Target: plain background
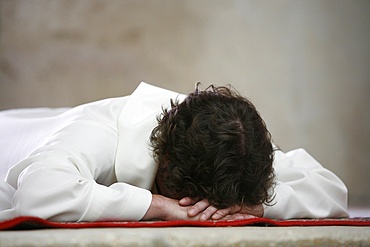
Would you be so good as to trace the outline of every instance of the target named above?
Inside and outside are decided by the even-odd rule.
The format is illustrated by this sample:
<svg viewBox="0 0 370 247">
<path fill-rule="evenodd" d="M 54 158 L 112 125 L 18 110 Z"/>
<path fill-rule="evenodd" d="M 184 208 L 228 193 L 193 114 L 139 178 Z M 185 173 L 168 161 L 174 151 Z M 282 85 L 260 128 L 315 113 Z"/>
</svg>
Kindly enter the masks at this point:
<svg viewBox="0 0 370 247">
<path fill-rule="evenodd" d="M 276 143 L 285 151 L 302 146 L 325 166 L 340 176 L 348 186 L 350 195 L 350 205 L 370 205 L 370 89 L 370 0 L 270 0 L 189 0 L 185 1 L 161 0 L 133 0 L 125 1 L 81 0 L 77 1 L 59 0 L 0 0 L 0 109 L 27 107 L 46 107 L 72 106 L 100 99 L 130 94 L 141 81 L 147 82 L 184 93 L 192 91 L 196 82 L 201 81 L 204 87 L 212 83 L 217 85 L 232 84 L 239 92 L 253 101 L 266 121 Z"/>
</svg>

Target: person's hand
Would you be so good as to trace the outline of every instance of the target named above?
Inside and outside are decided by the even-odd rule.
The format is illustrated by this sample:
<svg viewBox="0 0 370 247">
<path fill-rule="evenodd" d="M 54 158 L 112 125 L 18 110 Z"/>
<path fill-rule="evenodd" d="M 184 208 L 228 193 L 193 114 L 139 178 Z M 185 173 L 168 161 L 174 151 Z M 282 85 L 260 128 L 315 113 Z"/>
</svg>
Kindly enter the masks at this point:
<svg viewBox="0 0 370 247">
<path fill-rule="evenodd" d="M 234 205 L 224 209 L 219 209 L 211 205 L 206 199 L 200 200 L 194 199 L 187 197 L 180 199 L 179 204 L 182 206 L 190 206 L 188 209 L 188 213 L 189 217 L 194 217 L 199 215 L 199 220 L 206 220 L 210 219 L 215 220 L 237 220 L 253 218 L 258 217 L 262 217 L 264 212 L 262 204 L 250 207 L 244 205 L 242 206 L 238 205 Z"/>
<path fill-rule="evenodd" d="M 204 221 L 210 219 L 219 209 L 213 206 L 209 203 L 207 199 L 200 200 L 196 199 L 193 199 L 189 197 L 185 197 L 180 200 L 179 203 L 182 206 L 187 206 L 188 208 L 187 213 L 189 217 L 192 217 L 199 216 L 199 219 Z"/>
<path fill-rule="evenodd" d="M 172 220 L 199 220 L 199 215 L 189 216 L 188 211 L 191 206 L 189 205 L 185 205 L 183 206 L 179 204 L 178 200 L 172 199 L 161 195 L 153 194 L 152 197 L 152 201 L 150 206 L 146 213 L 142 219 L 143 220 L 163 220 L 167 221 Z"/>
<path fill-rule="evenodd" d="M 215 220 L 225 219 L 226 220 L 238 220 L 251 218 L 262 217 L 264 213 L 264 209 L 262 204 L 258 204 L 260 205 L 251 206 L 241 205 L 234 205 L 224 209 L 220 209 L 218 210 L 212 215 L 212 219 Z"/>
</svg>

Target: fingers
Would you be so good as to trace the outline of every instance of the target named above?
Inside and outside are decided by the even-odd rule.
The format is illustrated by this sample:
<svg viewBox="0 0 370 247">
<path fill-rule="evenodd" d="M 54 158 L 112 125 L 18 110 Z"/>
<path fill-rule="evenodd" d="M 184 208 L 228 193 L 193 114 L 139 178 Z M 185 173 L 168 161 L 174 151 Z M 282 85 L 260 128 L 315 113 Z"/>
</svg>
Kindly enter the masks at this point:
<svg viewBox="0 0 370 247">
<path fill-rule="evenodd" d="M 247 219 L 256 217 L 263 217 L 263 205 L 258 205 L 251 207 L 236 205 L 234 205 L 224 209 L 219 209 L 213 206 L 209 203 L 207 199 L 200 200 L 197 198 L 183 197 L 178 203 L 180 206 L 187 207 L 187 213 L 188 217 L 193 218 L 196 216 L 201 220 L 210 220 L 208 219 L 217 220 L 232 220 Z"/>
<path fill-rule="evenodd" d="M 209 203 L 207 199 L 204 199 L 199 201 L 199 199 L 194 199 L 189 197 L 185 197 L 180 200 L 179 203 L 180 206 L 187 206 L 194 205 L 190 207 L 189 206 L 188 213 L 187 211 L 189 217 L 194 217 L 200 214 L 199 219 L 202 220 L 207 220 L 211 218 L 211 217 L 218 209 L 214 207 Z"/>
<path fill-rule="evenodd" d="M 251 206 L 243 206 L 239 212 L 244 214 L 248 214 L 253 215 L 259 217 L 263 217 L 264 211 L 263 205 L 261 204 L 257 205 Z"/>
<path fill-rule="evenodd" d="M 217 210 L 212 216 L 212 218 L 211 216 L 212 220 L 218 220 L 228 215 L 231 211 L 231 207 L 223 209 L 221 209 Z"/>
<path fill-rule="evenodd" d="M 188 215 L 191 217 L 193 217 L 197 215 L 201 212 L 203 211 L 210 206 L 210 204 L 207 199 L 203 199 L 203 200 L 197 202 L 192 206 L 190 207 L 188 211 Z"/>
<path fill-rule="evenodd" d="M 184 206 L 189 206 L 195 204 L 198 200 L 199 199 L 194 199 L 189 197 L 185 197 L 183 198 L 179 201 L 179 205 Z"/>
<path fill-rule="evenodd" d="M 209 206 L 202 212 L 200 216 L 200 220 L 203 221 L 211 219 L 211 218 L 214 214 L 217 210 L 218 212 L 218 208 L 215 207 L 211 205 Z"/>
<path fill-rule="evenodd" d="M 235 213 L 235 214 L 226 215 L 222 220 L 243 220 L 248 219 L 257 218 L 256 216 L 248 214 L 239 213 Z"/>
<path fill-rule="evenodd" d="M 230 214 L 232 214 L 239 213 L 241 210 L 242 209 L 241 206 L 237 205 L 235 205 L 224 209 L 220 209 L 216 212 L 215 213 L 212 217 L 213 220 L 218 220 Z"/>
</svg>

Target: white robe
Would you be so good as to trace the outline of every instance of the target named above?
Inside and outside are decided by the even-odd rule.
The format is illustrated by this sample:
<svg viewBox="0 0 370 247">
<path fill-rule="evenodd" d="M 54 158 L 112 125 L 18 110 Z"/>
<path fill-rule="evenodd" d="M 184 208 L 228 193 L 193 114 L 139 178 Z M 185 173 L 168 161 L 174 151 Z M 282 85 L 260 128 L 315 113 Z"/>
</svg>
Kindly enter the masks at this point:
<svg viewBox="0 0 370 247">
<path fill-rule="evenodd" d="M 156 117 L 161 113 L 162 109 L 170 107 L 170 98 L 183 100 L 185 96 L 174 92 L 156 87 L 142 82 L 130 96 L 102 100 L 72 108 L 52 109 L 44 108 L 9 110 L 0 112 L 0 221 L 19 216 L 35 216 L 56 221 L 140 220 L 145 214 L 151 202 L 151 194 L 157 167 L 151 155 L 149 145 L 149 136 L 156 123 Z M 274 189 L 276 197 L 270 206 L 265 206 L 264 217 L 274 218 L 331 217 L 348 217 L 347 208 L 347 189 L 341 180 L 331 172 L 323 167 L 301 148 L 284 154 L 281 150 L 275 152 L 274 167 L 278 183 Z"/>
</svg>

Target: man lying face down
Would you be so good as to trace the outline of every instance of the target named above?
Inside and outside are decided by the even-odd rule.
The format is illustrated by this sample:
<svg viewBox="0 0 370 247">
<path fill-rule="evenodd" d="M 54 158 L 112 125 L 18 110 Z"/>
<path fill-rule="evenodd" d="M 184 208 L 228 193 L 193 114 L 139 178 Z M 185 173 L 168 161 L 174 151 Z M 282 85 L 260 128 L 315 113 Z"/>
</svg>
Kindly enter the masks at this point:
<svg viewBox="0 0 370 247">
<path fill-rule="evenodd" d="M 211 216 L 216 219 L 228 214 L 228 211 L 263 216 L 263 203 L 271 202 L 273 180 L 274 176 L 272 164 L 273 160 L 273 149 L 269 133 L 264 122 L 252 103 L 226 87 L 210 87 L 204 91 L 199 90 L 198 85 L 196 91 L 188 95 L 183 102 L 172 102 L 170 109 L 165 109 L 151 136 L 151 142 L 153 147 L 155 158 L 159 166 L 156 178 L 157 185 L 162 195 L 172 198 L 180 199 L 185 198 L 181 201 L 183 205 L 189 205 L 199 200 L 203 201 L 188 215 L 193 216 L 210 206 L 203 214 L 202 218 L 206 219 Z M 230 208 L 227 210 L 216 210 Z"/>
<path fill-rule="evenodd" d="M 195 91 L 187 96 L 142 83 L 131 96 L 98 101 L 68 109 L 31 109 L 11 110 L 0 112 L 0 144 L 4 151 L 0 156 L 1 167 L 0 174 L 4 181 L 0 181 L 0 220 L 29 215 L 57 221 L 140 220 L 223 220 L 244 219 L 252 217 L 285 218 L 347 217 L 347 189 L 338 177 L 322 166 L 303 149 L 298 149 L 285 153 L 275 147 L 264 122 L 252 103 L 229 88 L 211 86 L 201 91 L 198 84 Z"/>
</svg>

